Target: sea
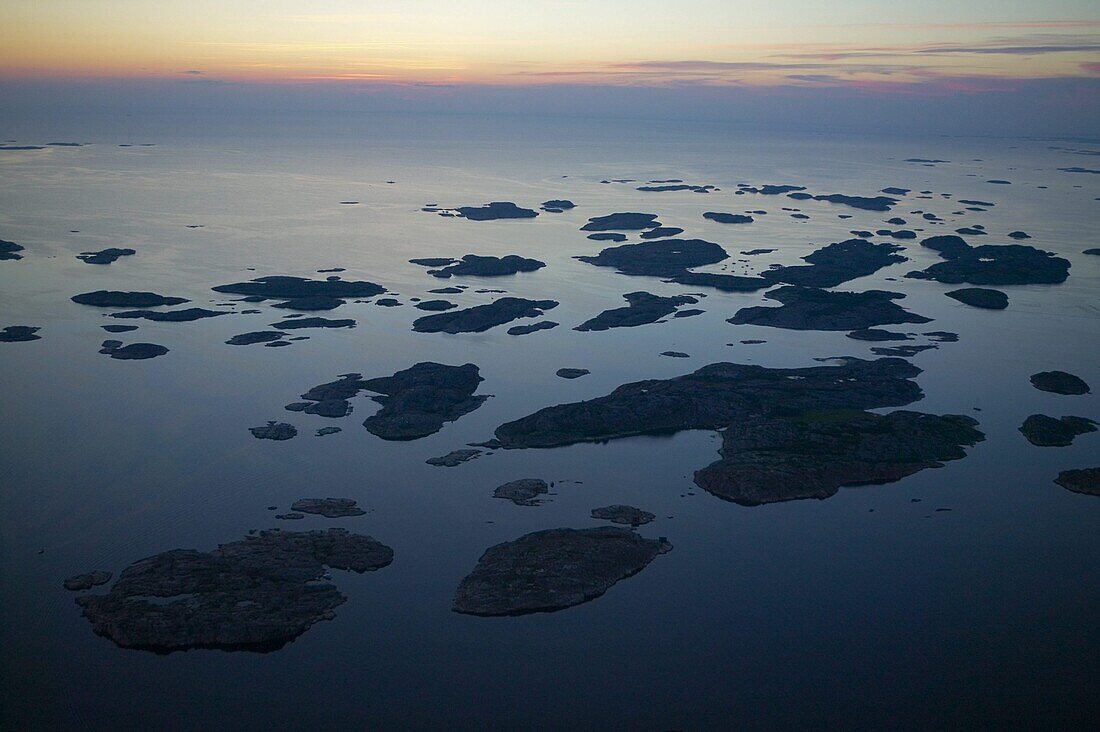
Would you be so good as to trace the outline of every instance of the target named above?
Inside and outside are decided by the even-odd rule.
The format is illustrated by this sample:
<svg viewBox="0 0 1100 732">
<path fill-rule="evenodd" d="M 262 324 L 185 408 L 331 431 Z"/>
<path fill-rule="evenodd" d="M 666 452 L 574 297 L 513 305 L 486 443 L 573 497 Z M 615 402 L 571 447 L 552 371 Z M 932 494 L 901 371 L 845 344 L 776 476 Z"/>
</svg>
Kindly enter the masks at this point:
<svg viewBox="0 0 1100 732">
<path fill-rule="evenodd" d="M 39 341 L 0 344 L 0 725 L 5 729 L 837 729 L 1084 728 L 1094 724 L 1100 667 L 1100 499 L 1055 485 L 1058 472 L 1100 464 L 1100 433 L 1084 434 L 1069 447 L 1034 447 L 1018 430 L 1028 414 L 1100 418 L 1100 260 L 1082 251 L 1100 245 L 1100 175 L 1059 170 L 1092 167 L 1100 141 L 804 132 L 661 120 L 298 112 L 246 115 L 136 110 L 4 117 L 3 144 L 46 149 L 0 152 L 0 238 L 25 246 L 21 260 L 0 261 L 0 325 L 39 326 Z M 924 397 L 907 408 L 976 418 L 986 438 L 958 459 L 889 484 L 842 488 L 830 498 L 747 507 L 721 500 L 694 485 L 692 473 L 718 459 L 719 433 L 695 430 L 546 449 L 498 450 L 450 469 L 424 461 L 490 438 L 496 427 L 547 406 L 599 397 L 628 382 L 675 377 L 718 362 L 806 368 L 836 356 L 874 357 L 871 343 L 833 333 L 727 323 L 740 308 L 771 304 L 761 292 L 728 293 L 621 274 L 577 260 L 614 244 L 589 240 L 580 229 L 591 216 L 641 211 L 726 249 L 731 259 L 709 270 L 750 275 L 800 258 L 859 229 L 915 228 L 901 262 L 835 289 L 898 291 L 901 305 L 934 321 L 900 330 L 957 332 L 959 338 L 913 356 Z M 336 526 L 371 535 L 395 550 L 392 565 L 366 574 L 331 572 L 347 602 L 292 642 L 273 652 L 194 650 L 164 654 L 121 648 L 94 633 L 62 579 L 94 568 L 119 573 L 133 561 L 173 548 L 211 549 L 260 529 L 308 530 Z M 455 588 L 487 548 L 545 528 L 603 526 L 589 511 L 625 503 L 657 514 L 639 533 L 674 547 L 594 600 L 564 610 L 511 617 L 476 617 L 451 611 Z M 486 403 L 429 437 L 396 443 L 373 436 L 360 424 L 379 407 L 365 394 L 343 420 L 285 411 L 307 389 L 352 372 L 383 377 L 422 361 L 479 366 Z M 919 240 L 978 223 L 988 231 L 970 244 L 1006 244 L 1011 230 L 1072 263 L 1063 284 L 1009 286 L 1006 311 L 979 310 L 944 296 L 953 286 L 903 276 L 941 260 Z M 266 329 L 288 313 L 212 291 L 212 287 L 273 274 L 321 278 L 333 267 L 343 279 L 377 282 L 402 306 L 351 302 L 323 316 L 356 319 L 356 328 L 295 331 L 310 337 L 283 348 L 225 345 L 234 334 Z M 544 316 L 560 327 L 517 337 L 500 327 L 461 335 L 414 333 L 415 300 L 454 283 L 470 287 L 446 298 L 465 308 L 507 295 L 561 303 Z M 104 333 L 110 310 L 74 304 L 71 295 L 100 289 L 154 291 L 234 314 L 187 323 L 137 321 L 134 333 Z M 700 316 L 596 333 L 573 329 L 636 290 L 665 295 L 700 293 Z M 436 279 L 409 259 L 470 254 L 535 257 L 546 267 L 508 277 Z M 804 185 L 811 193 L 874 196 L 887 186 L 911 189 L 888 214 L 787 196 L 733 195 L 740 183 Z M 421 210 L 509 201 L 534 210 L 550 199 L 569 199 L 577 207 L 524 220 L 476 221 Z M 368 513 L 356 518 L 275 520 L 296 498 L 353 497 Z M 495 486 L 521 477 L 554 482 L 541 506 L 519 506 L 492 496 Z M 1031 373 L 1068 370 L 1092 385 L 1092 394 L 1065 397 L 1032 388 Z M 170 352 L 150 360 L 118 361 L 98 352 L 110 338 L 161 344 Z M 248 430 L 271 420 L 293 423 L 299 434 L 289 441 L 256 440 Z M 110 266 L 84 264 L 75 255 L 108 247 L 136 249 Z M 717 186 L 711 193 L 638 191 L 649 180 Z M 750 225 L 724 225 L 702 218 L 707 211 L 759 211 Z M 590 369 L 583 379 L 557 378 L 562 367 Z M 981 211 L 966 211 L 957 199 L 988 201 Z"/>
</svg>

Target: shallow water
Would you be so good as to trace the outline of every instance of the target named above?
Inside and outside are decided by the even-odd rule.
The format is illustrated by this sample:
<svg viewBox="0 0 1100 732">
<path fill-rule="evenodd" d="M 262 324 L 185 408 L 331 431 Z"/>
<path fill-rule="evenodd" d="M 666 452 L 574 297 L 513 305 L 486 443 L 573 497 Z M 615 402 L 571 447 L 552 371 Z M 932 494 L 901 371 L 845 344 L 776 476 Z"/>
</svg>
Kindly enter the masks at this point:
<svg viewBox="0 0 1100 732">
<path fill-rule="evenodd" d="M 0 154 L 0 237 L 25 245 L 24 260 L 0 262 L 0 323 L 42 326 L 40 341 L 0 345 L 0 548 L 1 719 L 5 728 L 235 727 L 627 727 L 632 728 L 1058 726 L 1085 723 L 1099 678 L 1100 499 L 1067 491 L 1051 482 L 1060 470 L 1097 465 L 1100 433 L 1084 435 L 1067 448 L 1032 448 L 1016 430 L 1029 413 L 1100 417 L 1100 258 L 1080 254 L 1097 244 L 1099 176 L 1058 172 L 1081 161 L 1041 140 L 783 137 L 715 126 L 624 122 L 338 115 L 221 121 L 166 116 L 56 121 L 7 119 L 2 137 L 28 144 L 77 139 L 91 146 Z M 836 289 L 903 291 L 903 307 L 936 320 L 900 331 L 957 331 L 961 340 L 915 356 L 925 397 L 911 408 L 975 416 L 987 437 L 962 459 L 889 485 L 843 489 L 832 498 L 747 508 L 720 501 L 692 485 L 691 473 L 717 459 L 718 435 L 700 431 L 543 450 L 497 452 L 449 470 L 423 461 L 489 437 L 496 426 L 547 405 L 601 396 L 626 381 L 675 376 L 719 360 L 788 367 L 839 354 L 869 357 L 872 345 L 842 334 L 730 325 L 724 319 L 764 297 L 702 289 L 702 316 L 590 334 L 571 329 L 637 289 L 668 296 L 694 290 L 652 278 L 626 277 L 572 259 L 604 247 L 578 231 L 589 216 L 638 210 L 723 246 L 754 273 L 900 215 L 929 235 L 980 222 L 991 234 L 969 242 L 1002 244 L 1015 228 L 1073 263 L 1062 285 L 1006 287 L 1012 304 L 1002 313 L 973 309 L 942 296 L 952 286 L 899 278 L 940 258 L 905 241 L 907 261 Z M 325 621 L 273 654 L 194 651 L 163 656 L 120 648 L 94 635 L 60 580 L 93 568 L 118 572 L 135 559 L 176 547 L 208 548 L 277 524 L 293 530 L 340 526 L 370 534 L 396 550 L 392 566 L 367 575 L 332 574 L 348 601 Z M 628 503 L 658 514 L 642 534 L 668 537 L 675 549 L 592 602 L 553 614 L 480 619 L 450 612 L 452 592 L 486 547 L 542 528 L 596 526 L 590 508 Z M 70 295 L 98 289 L 147 290 L 190 298 L 199 307 L 229 300 L 209 288 L 266 274 L 310 275 L 331 266 L 399 293 L 402 308 L 350 303 L 324 316 L 357 319 L 356 329 L 296 331 L 311 337 L 286 348 L 225 346 L 233 334 L 263 329 L 287 313 L 262 302 L 259 313 L 184 323 L 134 321 L 141 329 L 115 337 L 101 330 L 107 310 L 75 305 Z M 423 360 L 480 366 L 487 403 L 424 440 L 386 443 L 360 427 L 376 405 L 360 395 L 349 418 L 333 420 L 282 410 L 305 390 L 349 371 L 382 377 Z M 412 298 L 459 281 L 471 289 L 445 298 L 466 306 L 490 301 L 480 287 L 562 303 L 545 316 L 563 326 L 530 335 L 412 333 Z M 511 278 L 435 280 L 407 259 L 468 253 L 530 255 L 548 267 Z M 738 182 L 799 184 L 814 192 L 871 195 L 889 185 L 915 190 L 888 215 L 779 196 L 731 196 Z M 531 208 L 552 197 L 572 199 L 578 208 L 525 221 L 472 222 L 419 211 L 427 202 L 456 207 L 506 199 Z M 353 497 L 370 512 L 363 518 L 277 522 L 265 506 L 328 495 Z M 492 498 L 493 487 L 521 476 L 557 481 L 550 502 L 532 509 Z M 1027 376 L 1051 368 L 1073 372 L 1093 384 L 1094 394 L 1069 398 L 1032 389 Z M 171 353 L 149 361 L 115 361 L 97 353 L 105 338 L 164 344 Z M 720 186 L 717 194 L 643 193 L 604 178 L 667 179 Z M 300 434 L 288 442 L 256 441 L 247 430 L 270 419 L 293 422 Z M 113 245 L 138 251 L 110 266 L 87 266 L 73 255 Z M 749 226 L 704 222 L 703 211 L 768 210 Z M 949 217 L 959 207 L 938 194 L 996 202 L 988 212 Z M 586 367 L 592 374 L 573 381 L 553 376 L 558 367 Z M 933 210 L 949 223 L 920 223 L 913 209 Z M 933 168 L 902 162 L 909 157 L 949 159 Z M 777 247 L 773 254 L 741 258 L 738 250 Z M 316 439 L 313 430 L 333 424 L 344 432 Z M 800 208 L 810 220 L 791 220 L 782 207 Z"/>
</svg>

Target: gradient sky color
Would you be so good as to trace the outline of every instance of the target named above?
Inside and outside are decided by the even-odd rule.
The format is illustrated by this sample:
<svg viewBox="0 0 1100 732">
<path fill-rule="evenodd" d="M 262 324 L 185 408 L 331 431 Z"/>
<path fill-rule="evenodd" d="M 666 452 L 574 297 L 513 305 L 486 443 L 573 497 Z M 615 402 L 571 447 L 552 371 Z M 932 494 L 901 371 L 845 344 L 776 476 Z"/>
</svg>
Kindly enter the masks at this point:
<svg viewBox="0 0 1100 732">
<path fill-rule="evenodd" d="M 215 113 L 341 111 L 487 115 L 502 114 L 706 120 L 773 128 L 780 126 L 872 132 L 1025 135 L 1052 134 L 1100 137 L 1100 1 L 1091 0 L 695 0 L 0 0 L 0 124 L 21 125 L 20 120 L 79 119 L 97 109 L 128 113 L 141 109 Z"/>
<path fill-rule="evenodd" d="M 347 0 L 6 0 L 0 4 L 0 76 L 7 80 L 37 78 L 154 78 L 193 77 L 240 82 L 342 81 L 400 85 L 464 84 L 503 85 L 585 84 L 638 86 L 703 85 L 867 85 L 887 87 L 935 83 L 979 85 L 1005 79 L 1100 77 L 1100 4 L 1094 0 L 926 0 L 922 2 L 766 0 L 544 0 L 521 2 L 514 0 L 411 0 L 366 2 Z"/>
</svg>

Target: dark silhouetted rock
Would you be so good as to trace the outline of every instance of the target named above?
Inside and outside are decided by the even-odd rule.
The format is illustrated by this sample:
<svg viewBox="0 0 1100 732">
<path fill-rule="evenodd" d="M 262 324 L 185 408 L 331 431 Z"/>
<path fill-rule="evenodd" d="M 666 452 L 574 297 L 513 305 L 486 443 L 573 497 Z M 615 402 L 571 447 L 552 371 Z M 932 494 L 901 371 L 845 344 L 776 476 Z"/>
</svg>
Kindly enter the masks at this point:
<svg viewBox="0 0 1100 732">
<path fill-rule="evenodd" d="M 884 196 L 869 197 L 853 196 L 838 194 L 830 194 L 828 195 L 816 195 L 811 197 L 815 200 L 845 205 L 862 210 L 882 212 L 889 211 L 893 205 L 898 203 L 897 199 Z"/>
<path fill-rule="evenodd" d="M 737 421 L 766 411 L 820 409 L 864 409 L 901 406 L 921 398 L 921 389 L 910 379 L 920 373 L 920 369 L 901 359 L 880 359 L 873 361 L 846 359 L 839 365 L 792 369 L 772 369 L 759 366 L 724 363 L 712 364 L 686 375 L 664 380 L 648 380 L 621 385 L 608 396 L 549 407 L 498 427 L 494 434 L 501 448 L 551 447 L 652 433 L 666 433 L 690 429 L 719 429 Z"/>
<path fill-rule="evenodd" d="M 226 343 L 230 345 L 250 345 L 260 343 L 267 343 L 279 340 L 288 334 L 284 332 L 278 331 L 256 331 L 232 336 Z"/>
<path fill-rule="evenodd" d="M 129 565 L 107 595 L 85 595 L 76 599 L 95 632 L 122 647 L 148 650 L 160 653 L 201 648 L 229 650 L 268 651 L 278 649 L 308 630 L 314 623 L 334 617 L 334 609 L 347 600 L 332 584 L 322 581 L 326 567 L 362 573 L 387 566 L 393 559 L 393 550 L 370 537 L 339 529 L 305 532 L 262 531 L 243 540 L 221 545 L 212 552 L 177 549 L 164 552 Z"/>
<path fill-rule="evenodd" d="M 1010 238 L 1018 240 L 1031 239 L 1030 235 L 1023 231 L 1016 230 L 1008 233 L 1007 236 Z"/>
<path fill-rule="evenodd" d="M 410 263 L 426 267 L 443 267 L 454 263 L 458 261 L 453 258 L 443 257 L 438 257 L 434 258 L 417 258 L 408 260 Z"/>
<path fill-rule="evenodd" d="M 752 223 L 754 220 L 752 216 L 739 214 L 735 214 L 720 212 L 705 212 L 702 218 L 723 224 L 741 224 Z"/>
<path fill-rule="evenodd" d="M 460 613 L 487 616 L 504 616 L 561 610 L 599 597 L 617 582 L 641 571 L 658 555 L 672 549 L 668 541 L 647 539 L 628 529 L 613 527 L 600 527 L 589 529 L 560 528 L 535 532 L 489 548 L 482 556 L 474 570 L 462 580 L 455 593 L 453 610 Z"/>
<path fill-rule="evenodd" d="M 672 183 L 674 184 L 646 185 L 638 187 L 635 189 L 642 192 L 672 192 L 689 191 L 697 193 L 709 193 L 720 189 L 712 185 L 695 185 L 680 183 Z"/>
<path fill-rule="evenodd" d="M 640 238 L 645 240 L 671 237 L 681 234 L 684 230 L 678 227 L 668 227 L 663 226 L 644 231 L 640 234 Z"/>
<path fill-rule="evenodd" d="M 346 303 L 343 299 L 321 295 L 297 298 L 280 303 L 275 304 L 271 307 L 300 311 L 325 311 L 334 309 Z"/>
<path fill-rule="evenodd" d="M 916 232 L 909 230 L 899 230 L 879 229 L 874 233 L 879 236 L 886 236 L 900 240 L 913 240 L 917 238 Z"/>
<path fill-rule="evenodd" d="M 958 342 L 960 336 L 956 333 L 943 331 L 925 331 L 922 334 L 931 340 L 942 343 Z"/>
<path fill-rule="evenodd" d="M 558 327 L 559 323 L 552 321 L 546 320 L 527 325 L 514 326 L 508 329 L 507 333 L 514 336 L 519 335 L 524 335 L 539 331 L 552 329 Z"/>
<path fill-rule="evenodd" d="M 911 336 L 904 333 L 896 332 L 880 329 L 863 329 L 851 331 L 845 335 L 848 337 L 857 340 L 876 342 L 891 341 L 903 341 L 912 340 Z"/>
<path fill-rule="evenodd" d="M 847 281 L 872 274 L 884 267 L 908 260 L 897 253 L 902 247 L 891 244 L 876 244 L 858 238 L 830 244 L 802 258 L 809 265 L 783 266 L 762 272 L 761 277 L 766 280 L 810 287 L 834 287 Z"/>
<path fill-rule="evenodd" d="M 188 308 L 184 309 L 168 311 L 140 310 L 134 310 L 111 313 L 109 317 L 124 319 L 144 319 L 157 322 L 189 322 L 201 319 L 221 316 L 230 314 L 226 311 L 217 311 L 201 308 Z"/>
<path fill-rule="evenodd" d="M 426 463 L 433 466 L 453 467 L 477 457 L 482 451 L 478 449 L 458 449 L 450 452 L 443 456 L 427 459 Z"/>
<path fill-rule="evenodd" d="M 590 374 L 590 370 L 581 368 L 561 368 L 556 371 L 556 376 L 566 379 L 575 379 Z"/>
<path fill-rule="evenodd" d="M 336 279 L 312 280 L 305 278 L 289 276 L 265 276 L 246 282 L 216 286 L 211 289 L 217 292 L 284 300 L 294 300 L 317 297 L 342 298 L 371 297 L 387 291 L 381 286 L 367 281 L 348 281 Z"/>
<path fill-rule="evenodd" d="M 542 210 L 558 213 L 575 208 L 575 204 L 571 201 L 562 199 L 546 200 L 541 205 Z"/>
<path fill-rule="evenodd" d="M 534 210 L 518 207 L 514 202 L 492 202 L 479 207 L 459 207 L 454 210 L 457 215 L 475 221 L 490 221 L 504 219 L 526 219 L 538 217 L 538 213 Z"/>
<path fill-rule="evenodd" d="M 538 506 L 541 502 L 538 496 L 546 494 L 549 488 L 548 484 L 540 479 L 519 479 L 503 484 L 494 490 L 494 497 L 509 500 L 519 506 Z"/>
<path fill-rule="evenodd" d="M 355 500 L 346 498 L 333 498 L 304 498 L 296 501 L 291 505 L 291 510 L 302 513 L 319 515 L 329 518 L 339 518 L 365 515 L 365 511 L 358 507 Z"/>
<path fill-rule="evenodd" d="M 1083 168 L 1078 166 L 1068 167 L 1058 168 L 1059 171 L 1073 173 L 1100 174 L 1100 170 Z"/>
<path fill-rule="evenodd" d="M 294 426 L 287 423 L 277 423 L 274 421 L 270 421 L 264 426 L 249 428 L 252 435 L 259 439 L 267 439 L 279 441 L 288 440 L 296 436 L 298 432 Z"/>
<path fill-rule="evenodd" d="M 134 343 L 124 346 L 118 340 L 107 340 L 102 343 L 99 353 L 109 355 L 112 359 L 123 360 L 142 360 L 154 358 L 168 353 L 169 349 L 161 345 L 148 343 Z"/>
<path fill-rule="evenodd" d="M 117 333 L 130 332 L 138 329 L 138 326 L 134 325 L 102 325 L 101 328 L 105 331 L 111 333 Z"/>
<path fill-rule="evenodd" d="M 923 247 L 931 249 L 938 252 L 942 257 L 952 259 L 964 256 L 970 253 L 972 249 L 968 243 L 961 237 L 954 235 L 940 235 L 924 239 L 921 243 Z"/>
<path fill-rule="evenodd" d="M 782 307 L 750 307 L 739 310 L 728 322 L 735 324 L 750 324 L 801 330 L 858 330 L 880 325 L 907 323 L 927 323 L 931 319 L 911 313 L 892 301 L 905 297 L 901 294 L 877 290 L 862 292 L 839 292 L 793 286 L 783 286 L 765 294 L 766 298 L 782 303 Z"/>
<path fill-rule="evenodd" d="M 75 591 L 82 591 L 90 589 L 94 586 L 106 584 L 113 576 L 111 572 L 98 570 L 90 572 L 76 575 L 64 580 L 63 585 L 66 590 Z"/>
<path fill-rule="evenodd" d="M 365 387 L 360 373 L 350 373 L 342 375 L 337 380 L 314 386 L 300 397 L 308 401 L 289 404 L 285 408 L 291 411 L 299 411 L 324 417 L 333 418 L 342 418 L 351 412 L 351 406 L 347 401 L 354 397 Z"/>
<path fill-rule="evenodd" d="M 1008 307 L 1008 295 L 998 290 L 982 288 L 964 288 L 945 293 L 946 296 L 970 306 L 986 309 L 1002 310 Z"/>
<path fill-rule="evenodd" d="M 1082 254 L 1100 256 L 1100 248 L 1092 248 L 1083 250 Z"/>
<path fill-rule="evenodd" d="M 1097 430 L 1097 423 L 1090 419 L 1073 416 L 1064 416 L 1059 419 L 1039 414 L 1028 416 L 1019 430 L 1031 444 L 1038 446 L 1069 446 L 1078 435 L 1089 433 Z"/>
<path fill-rule="evenodd" d="M 108 265 L 113 263 L 122 256 L 131 256 L 137 253 L 135 250 L 130 248 L 109 248 L 96 252 L 85 252 L 75 257 L 89 264 Z"/>
<path fill-rule="evenodd" d="M 756 248 L 758 249 L 744 250 L 739 253 L 744 256 L 756 256 L 771 253 L 777 250 L 773 248 Z"/>
<path fill-rule="evenodd" d="M 35 334 L 42 328 L 22 325 L 5 326 L 0 333 L 0 342 L 26 342 L 40 339 L 41 336 Z"/>
<path fill-rule="evenodd" d="M 635 526 L 651 523 L 655 518 L 655 514 L 627 505 L 611 505 L 603 507 L 591 509 L 591 518 L 610 521 L 614 523 Z"/>
<path fill-rule="evenodd" d="M 352 411 L 351 405 L 345 399 L 326 399 L 309 404 L 301 410 L 306 413 L 328 418 L 342 418 Z"/>
<path fill-rule="evenodd" d="M 513 297 L 504 297 L 490 303 L 469 308 L 430 315 L 419 318 L 413 322 L 413 330 L 417 332 L 454 334 L 485 331 L 493 327 L 507 323 L 520 318 L 532 318 L 542 316 L 544 311 L 556 307 L 558 302 L 551 300 L 531 300 Z"/>
<path fill-rule="evenodd" d="M 800 191 L 804 191 L 806 187 L 791 185 L 776 185 L 768 184 L 757 187 L 743 185 L 739 186 L 739 190 L 748 193 L 755 193 L 765 195 L 776 195 Z"/>
<path fill-rule="evenodd" d="M 1063 487 L 1074 492 L 1089 495 L 1100 496 L 1100 466 L 1091 468 L 1061 471 L 1054 482 Z"/>
<path fill-rule="evenodd" d="M 924 469 L 940 467 L 944 461 L 964 458 L 964 448 L 985 439 L 972 418 L 955 415 L 940 416 L 902 410 L 883 415 L 860 411 L 822 409 L 781 416 L 752 418 L 733 422 L 722 434 L 721 460 L 695 473 L 695 484 L 721 498 L 746 506 L 808 498 L 825 499 L 835 494 L 840 487 L 893 482 Z"/>
<path fill-rule="evenodd" d="M 420 310 L 432 312 L 440 312 L 452 309 L 458 306 L 454 303 L 440 299 L 417 302 L 414 307 Z"/>
<path fill-rule="evenodd" d="M 454 421 L 479 407 L 488 397 L 472 395 L 482 380 L 477 366 L 470 363 L 460 366 L 452 366 L 431 362 L 423 362 L 390 376 L 361 381 L 361 388 L 383 395 L 372 398 L 383 407 L 379 412 L 367 418 L 363 425 L 373 434 L 385 440 L 409 440 L 421 438 L 439 431 L 446 422 Z"/>
<path fill-rule="evenodd" d="M 647 276 L 670 277 L 686 274 L 688 269 L 717 263 L 728 258 L 727 252 L 718 244 L 698 239 L 664 239 L 623 245 L 605 249 L 595 256 L 578 256 L 579 260 L 598 266 L 613 267 L 622 274 Z"/>
<path fill-rule="evenodd" d="M 396 307 L 403 306 L 401 302 L 393 298 L 379 298 L 375 303 L 376 305 L 384 307 Z"/>
<path fill-rule="evenodd" d="M 945 261 L 934 264 L 924 270 L 911 272 L 905 276 L 910 278 L 934 280 L 947 284 L 999 285 L 1054 284 L 1064 282 L 1067 277 L 1070 264 L 1067 260 L 1027 245 L 984 245 L 972 247 L 960 237 L 949 235 L 929 238 L 922 241 L 922 246 L 938 251 Z"/>
<path fill-rule="evenodd" d="M 343 428 L 332 426 L 317 429 L 314 436 L 321 437 L 338 433 L 342 431 Z"/>
<path fill-rule="evenodd" d="M 459 287 L 444 287 L 440 288 L 428 290 L 429 293 L 436 294 L 460 294 L 463 292 L 463 288 Z"/>
<path fill-rule="evenodd" d="M 21 260 L 23 255 L 17 253 L 25 250 L 24 247 L 13 242 L 0 239 L 0 260 Z"/>
<path fill-rule="evenodd" d="M 307 318 L 292 318 L 271 324 L 271 327 L 287 330 L 291 330 L 311 328 L 351 328 L 355 326 L 356 321 L 352 319 L 329 319 L 321 317 L 309 317 Z"/>
<path fill-rule="evenodd" d="M 506 255 L 505 257 L 483 256 L 468 254 L 459 261 L 449 265 L 442 269 L 434 270 L 428 272 L 437 278 L 448 278 L 452 276 L 471 276 L 488 277 L 513 275 L 518 273 L 535 271 L 546 266 L 544 262 L 515 255 Z"/>
<path fill-rule="evenodd" d="M 615 232 L 602 232 L 590 234 L 585 238 L 595 241 L 605 241 L 622 242 L 627 240 L 627 235 Z"/>
<path fill-rule="evenodd" d="M 687 309 L 683 310 L 680 310 L 674 313 L 673 316 L 675 318 L 680 318 L 693 317 L 704 314 L 706 312 L 701 309 Z"/>
<path fill-rule="evenodd" d="M 686 286 L 697 287 L 709 287 L 727 292 L 752 292 L 772 286 L 773 282 L 763 278 L 704 272 L 683 272 L 672 277 L 667 281 Z"/>
<path fill-rule="evenodd" d="M 71 299 L 74 303 L 98 307 L 118 307 L 143 308 L 186 303 L 187 299 L 176 297 L 166 297 L 150 292 L 98 291 L 74 295 Z"/>
<path fill-rule="evenodd" d="M 685 304 L 695 304 L 699 300 L 690 296 L 679 296 L 663 297 L 644 292 L 632 292 L 622 296 L 629 302 L 628 306 L 604 311 L 595 317 L 575 327 L 576 331 L 601 331 L 613 328 L 638 326 L 656 322 L 666 316 L 675 312 L 678 307 Z"/>
<path fill-rule="evenodd" d="M 883 356 L 889 356 L 909 358 L 927 350 L 932 350 L 938 347 L 930 343 L 923 345 L 908 345 L 889 347 L 877 347 L 871 348 L 871 352 L 876 355 Z"/>
<path fill-rule="evenodd" d="M 1030 377 L 1030 381 L 1035 388 L 1042 391 L 1055 393 L 1063 395 L 1082 395 L 1091 392 L 1088 384 L 1075 375 L 1062 371 L 1055 371 L 1039 372 Z"/>
<path fill-rule="evenodd" d="M 657 219 L 657 215 L 632 212 L 620 212 L 592 218 L 580 229 L 584 231 L 596 232 L 611 231 L 630 231 L 657 228 L 661 225 Z"/>
<path fill-rule="evenodd" d="M 896 187 L 888 187 L 881 190 L 881 192 L 886 194 L 890 196 L 903 196 L 908 194 L 911 189 L 902 188 Z"/>
</svg>

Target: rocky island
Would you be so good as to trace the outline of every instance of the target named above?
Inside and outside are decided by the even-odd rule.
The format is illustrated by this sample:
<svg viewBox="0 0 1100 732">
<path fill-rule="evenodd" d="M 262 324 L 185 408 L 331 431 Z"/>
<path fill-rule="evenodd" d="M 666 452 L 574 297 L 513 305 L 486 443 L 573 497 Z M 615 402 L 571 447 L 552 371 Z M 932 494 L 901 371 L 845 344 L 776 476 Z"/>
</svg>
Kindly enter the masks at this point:
<svg viewBox="0 0 1100 732">
<path fill-rule="evenodd" d="M 294 532 L 264 531 L 243 540 L 221 545 L 210 553 L 176 548 L 136 562 L 125 569 L 107 595 L 83 595 L 75 599 L 97 635 L 105 636 L 119 646 L 163 653 L 194 649 L 213 649 L 262 652 L 278 649 L 308 630 L 316 622 L 333 619 L 335 608 L 347 600 L 331 583 L 322 581 L 326 567 L 362 573 L 382 568 L 393 562 L 393 550 L 371 537 L 334 528 L 326 531 Z"/>
<path fill-rule="evenodd" d="M 592 600 L 602 595 L 619 581 L 640 572 L 657 556 L 670 550 L 668 541 L 647 539 L 630 530 L 612 527 L 599 527 L 590 529 L 563 528 L 540 531 L 491 547 L 483 554 L 474 570 L 462 580 L 455 593 L 453 607 L 454 612 L 484 616 L 503 616 L 556 611 Z"/>
</svg>

